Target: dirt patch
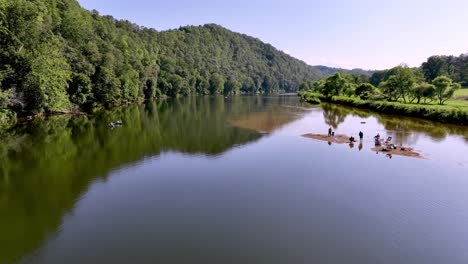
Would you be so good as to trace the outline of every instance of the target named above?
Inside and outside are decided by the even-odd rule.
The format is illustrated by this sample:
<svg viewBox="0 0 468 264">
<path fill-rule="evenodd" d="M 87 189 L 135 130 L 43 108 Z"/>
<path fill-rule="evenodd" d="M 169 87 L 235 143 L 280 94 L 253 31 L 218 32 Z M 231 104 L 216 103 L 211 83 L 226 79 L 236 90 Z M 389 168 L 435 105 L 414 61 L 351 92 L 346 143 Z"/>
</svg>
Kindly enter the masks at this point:
<svg viewBox="0 0 468 264">
<path fill-rule="evenodd" d="M 371 148 L 372 151 L 385 154 L 390 158 L 394 155 L 401 156 L 417 158 L 425 159 L 421 154 L 415 151 L 411 148 L 399 146 L 395 148 L 392 147 L 393 145 L 382 143 L 383 145 Z M 340 134 L 342 135 L 329 136 L 325 134 L 306 134 L 301 136 L 330 143 L 341 144 L 350 144 L 350 147 L 354 145 L 355 141 L 351 143 L 349 139 L 350 137 L 346 135 Z M 363 148 L 360 146 L 359 150 Z M 362 141 L 360 145 L 362 147 Z"/>
<path fill-rule="evenodd" d="M 345 135 L 340 135 L 330 136 L 322 134 L 306 134 L 301 136 L 305 137 L 318 140 L 326 142 L 334 143 L 339 144 L 348 144 L 350 143 L 349 136 Z"/>
<path fill-rule="evenodd" d="M 419 158 L 424 159 L 424 157 L 419 153 L 414 151 L 414 149 L 405 147 L 397 147 L 396 149 L 388 147 L 382 146 L 377 146 L 371 149 L 371 150 L 378 153 L 383 153 L 391 157 L 391 155 L 395 155 L 409 157 Z"/>
</svg>

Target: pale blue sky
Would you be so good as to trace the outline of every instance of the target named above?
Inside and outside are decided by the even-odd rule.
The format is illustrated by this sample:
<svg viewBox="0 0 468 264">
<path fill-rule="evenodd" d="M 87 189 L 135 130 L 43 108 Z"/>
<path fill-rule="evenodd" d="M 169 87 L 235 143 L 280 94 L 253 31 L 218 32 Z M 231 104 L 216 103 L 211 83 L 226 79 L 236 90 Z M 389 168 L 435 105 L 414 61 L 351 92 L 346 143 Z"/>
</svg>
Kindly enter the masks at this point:
<svg viewBox="0 0 468 264">
<path fill-rule="evenodd" d="M 137 24 L 161 30 L 176 28 L 182 25 L 199 25 L 209 23 L 219 24 L 234 31 L 244 33 L 258 38 L 312 65 L 338 66 L 348 68 L 382 69 L 405 63 L 411 66 L 419 66 L 429 55 L 457 55 L 468 52 L 468 35 L 466 31 L 468 24 L 468 0 L 387 0 L 383 1 L 359 0 L 238 0 L 226 1 L 204 0 L 195 1 L 185 0 L 79 0 L 83 7 L 97 10 L 102 14 L 108 14 L 120 19 L 127 19 Z"/>
</svg>

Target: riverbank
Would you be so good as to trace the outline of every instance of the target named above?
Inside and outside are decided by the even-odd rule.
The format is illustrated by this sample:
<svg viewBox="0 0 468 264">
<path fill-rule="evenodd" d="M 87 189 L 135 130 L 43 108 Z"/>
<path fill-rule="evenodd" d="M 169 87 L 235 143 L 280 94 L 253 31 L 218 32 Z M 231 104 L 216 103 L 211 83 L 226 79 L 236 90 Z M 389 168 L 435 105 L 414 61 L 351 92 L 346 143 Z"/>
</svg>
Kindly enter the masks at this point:
<svg viewBox="0 0 468 264">
<path fill-rule="evenodd" d="M 468 126 L 468 107 L 463 107 L 459 105 L 444 105 L 414 104 L 406 104 L 398 102 L 376 101 L 363 100 L 356 98 L 341 96 L 326 97 L 320 94 L 311 92 L 300 92 L 298 93 L 302 101 L 316 103 L 317 100 L 331 103 L 356 107 L 375 111 L 380 113 L 400 115 L 411 117 L 415 117 L 443 123 L 450 123 L 460 125 Z"/>
</svg>

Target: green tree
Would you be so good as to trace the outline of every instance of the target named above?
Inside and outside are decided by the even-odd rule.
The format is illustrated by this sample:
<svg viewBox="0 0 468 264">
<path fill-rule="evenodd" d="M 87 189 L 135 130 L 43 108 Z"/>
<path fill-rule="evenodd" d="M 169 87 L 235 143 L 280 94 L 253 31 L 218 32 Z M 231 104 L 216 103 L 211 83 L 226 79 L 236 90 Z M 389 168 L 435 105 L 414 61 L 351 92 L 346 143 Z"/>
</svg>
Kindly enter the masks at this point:
<svg viewBox="0 0 468 264">
<path fill-rule="evenodd" d="M 395 101 L 401 99 L 406 103 L 407 101 L 407 97 L 410 91 L 415 84 L 415 76 L 413 70 L 405 66 L 399 66 L 394 69 L 395 74 L 390 76 L 387 80 L 380 84 L 380 88 L 389 101 Z"/>
<path fill-rule="evenodd" d="M 91 89 L 91 82 L 90 78 L 86 75 L 81 73 L 73 73 L 70 80 L 69 85 L 68 92 L 70 99 L 71 102 L 79 106 L 83 106 L 88 100 L 89 97 L 92 96 Z"/>
<path fill-rule="evenodd" d="M 241 89 L 242 85 L 239 81 L 230 79 L 226 82 L 224 86 L 224 95 L 232 95 L 239 94 Z"/>
<path fill-rule="evenodd" d="M 321 92 L 323 89 L 325 84 L 325 80 L 321 79 L 323 80 L 319 80 L 312 83 L 311 86 L 310 85 L 312 91 L 317 92 Z"/>
<path fill-rule="evenodd" d="M 322 89 L 322 93 L 326 96 L 332 96 L 339 95 L 348 88 L 348 83 L 346 79 L 342 77 L 340 73 L 335 73 L 334 75 L 326 79 Z"/>
<path fill-rule="evenodd" d="M 460 84 L 456 83 L 453 82 L 449 77 L 445 76 L 440 76 L 436 78 L 432 82 L 435 87 L 435 97 L 437 98 L 438 102 L 441 106 L 444 102 L 451 98 L 454 95 L 455 91 L 461 88 Z"/>
<path fill-rule="evenodd" d="M 439 76 L 447 74 L 447 59 L 443 56 L 430 56 L 427 61 L 423 63 L 421 67 L 425 77 L 426 81 L 431 82 L 436 78 Z"/>
<path fill-rule="evenodd" d="M 67 92 L 68 84 L 71 78 L 71 69 L 65 57 L 62 52 L 63 46 L 62 42 L 55 36 L 50 39 L 46 40 L 35 49 L 31 54 L 31 70 L 27 76 L 27 80 L 23 89 L 23 93 L 26 97 L 28 109 L 38 112 L 57 112 L 70 111 L 71 105 Z"/>
<path fill-rule="evenodd" d="M 431 99 L 434 95 L 435 91 L 435 89 L 434 85 L 428 83 L 422 82 L 424 83 L 420 83 L 412 88 L 409 94 L 409 98 L 411 103 L 415 101 L 415 99 L 417 104 L 421 103 L 421 99 L 424 99 L 425 104 L 427 99 Z"/>
<path fill-rule="evenodd" d="M 1 91 L 0 89 L 0 110 L 7 109 L 10 103 L 10 99 L 14 96 L 13 95 L 11 91 Z"/>
<path fill-rule="evenodd" d="M 364 100 L 366 100 L 377 91 L 377 88 L 371 84 L 369 83 L 363 83 L 359 85 L 358 85 L 355 90 L 355 95 L 359 97 Z"/>
<path fill-rule="evenodd" d="M 102 104 L 107 107 L 120 103 L 121 96 L 120 91 L 121 84 L 119 79 L 115 75 L 113 71 L 108 67 L 102 66 L 98 68 L 98 69 L 92 91 L 94 96 L 95 102 L 97 105 Z"/>
<path fill-rule="evenodd" d="M 210 81 L 210 93 L 213 95 L 223 94 L 224 88 L 225 80 L 223 76 L 217 73 L 215 73 L 211 76 Z"/>
</svg>

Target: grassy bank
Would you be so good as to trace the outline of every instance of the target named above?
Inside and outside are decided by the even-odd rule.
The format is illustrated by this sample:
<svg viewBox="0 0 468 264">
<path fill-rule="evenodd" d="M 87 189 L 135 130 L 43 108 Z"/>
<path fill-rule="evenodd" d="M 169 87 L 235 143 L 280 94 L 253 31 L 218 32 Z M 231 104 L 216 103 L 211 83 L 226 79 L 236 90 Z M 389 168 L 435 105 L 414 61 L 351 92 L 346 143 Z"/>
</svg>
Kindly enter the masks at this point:
<svg viewBox="0 0 468 264">
<path fill-rule="evenodd" d="M 315 103 L 318 99 L 320 101 L 333 103 L 367 109 L 381 113 L 401 115 L 426 119 L 439 122 L 450 123 L 462 125 L 468 125 L 468 101 L 458 100 L 449 101 L 446 105 L 424 104 L 405 104 L 401 102 L 373 101 L 367 100 L 363 100 L 354 97 L 338 96 L 329 97 L 329 98 L 317 93 L 307 92 L 300 92 L 299 95 L 303 101 Z"/>
</svg>

